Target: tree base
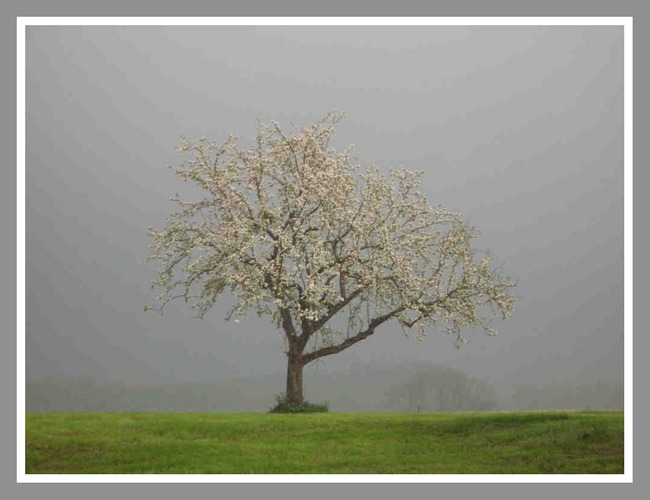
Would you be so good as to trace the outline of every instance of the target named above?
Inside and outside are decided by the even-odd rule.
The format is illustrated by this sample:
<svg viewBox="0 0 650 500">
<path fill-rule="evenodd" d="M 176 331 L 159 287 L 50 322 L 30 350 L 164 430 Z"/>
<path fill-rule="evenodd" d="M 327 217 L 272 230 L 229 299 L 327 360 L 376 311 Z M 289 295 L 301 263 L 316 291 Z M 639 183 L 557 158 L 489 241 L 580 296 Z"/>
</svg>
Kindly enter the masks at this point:
<svg viewBox="0 0 650 500">
<path fill-rule="evenodd" d="M 292 402 L 286 399 L 286 396 L 282 395 L 276 397 L 276 405 L 269 410 L 269 413 L 315 413 L 328 412 L 328 404 L 314 404 L 306 401 L 299 403 Z"/>
</svg>

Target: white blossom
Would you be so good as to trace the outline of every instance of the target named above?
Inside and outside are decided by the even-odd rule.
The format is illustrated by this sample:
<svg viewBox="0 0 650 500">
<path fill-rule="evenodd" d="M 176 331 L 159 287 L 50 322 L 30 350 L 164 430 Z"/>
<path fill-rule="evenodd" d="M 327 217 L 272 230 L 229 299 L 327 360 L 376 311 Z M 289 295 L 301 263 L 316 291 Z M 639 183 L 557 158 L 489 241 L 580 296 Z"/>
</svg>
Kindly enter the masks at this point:
<svg viewBox="0 0 650 500">
<path fill-rule="evenodd" d="M 512 313 L 515 300 L 510 292 L 514 284 L 493 270 L 490 257 L 478 254 L 473 245 L 477 232 L 464 222 L 462 215 L 431 204 L 419 191 L 421 174 L 400 168 L 383 175 L 373 163 L 366 167 L 357 164 L 350 147 L 340 152 L 329 146 L 341 114 L 331 113 L 312 126 L 285 132 L 278 124 L 260 125 L 254 144 L 249 149 L 240 147 L 232 134 L 223 145 L 202 137 L 193 143 L 184 138 L 177 150 L 186 156 L 176 175 L 198 186 L 206 195 L 197 201 L 173 197 L 179 209 L 169 217 L 165 229 L 150 231 L 153 242 L 151 258 L 161 263 L 154 285 L 162 290 L 158 298 L 162 308 L 170 299 L 183 298 L 203 317 L 226 289 L 239 300 L 231 315 L 239 319 L 251 308 L 261 315 L 270 315 L 292 345 L 298 346 L 305 363 L 341 351 L 372 334 L 381 324 L 394 319 L 405 329 L 415 329 L 420 340 L 431 327 L 447 329 L 456 336 L 458 344 L 467 342 L 460 330 L 482 328 L 490 335 L 495 334 L 488 319 L 496 314 L 506 320 Z"/>
</svg>

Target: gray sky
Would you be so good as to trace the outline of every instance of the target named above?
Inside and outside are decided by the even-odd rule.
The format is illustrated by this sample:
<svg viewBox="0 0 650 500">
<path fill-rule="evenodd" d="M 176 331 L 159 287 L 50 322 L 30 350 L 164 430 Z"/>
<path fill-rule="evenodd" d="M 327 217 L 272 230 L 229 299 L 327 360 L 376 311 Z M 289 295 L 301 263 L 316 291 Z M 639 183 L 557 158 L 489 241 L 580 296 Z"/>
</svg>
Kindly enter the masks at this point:
<svg viewBox="0 0 650 500">
<path fill-rule="evenodd" d="M 147 227 L 160 227 L 173 206 L 168 199 L 185 187 L 166 166 L 178 164 L 181 158 L 175 151 L 180 136 L 224 139 L 230 130 L 247 142 L 255 134 L 256 118 L 307 125 L 334 108 L 348 112 L 339 128 L 338 145 L 354 144 L 361 161 L 425 171 L 423 187 L 432 202 L 463 213 L 482 232 L 477 246 L 490 251 L 521 284 L 516 292 L 520 299 L 513 319 L 499 326 L 498 338 L 470 332 L 471 343 L 458 351 L 444 334 L 433 333 L 421 344 L 405 338 L 395 325 L 384 326 L 373 337 L 311 369 L 338 370 L 355 363 L 398 364 L 409 359 L 445 363 L 494 382 L 571 380 L 582 377 L 623 378 L 623 27 L 217 27 L 28 27 L 26 45 L 27 148 L 26 153 L 26 362 L 28 379 L 81 376 L 132 383 L 195 381 L 273 373 L 286 369 L 281 334 L 253 316 L 243 324 L 224 321 L 225 305 L 199 321 L 179 303 L 162 317 L 142 311 L 155 297 L 149 286 L 155 266 L 142 263 L 148 253 Z"/>
</svg>

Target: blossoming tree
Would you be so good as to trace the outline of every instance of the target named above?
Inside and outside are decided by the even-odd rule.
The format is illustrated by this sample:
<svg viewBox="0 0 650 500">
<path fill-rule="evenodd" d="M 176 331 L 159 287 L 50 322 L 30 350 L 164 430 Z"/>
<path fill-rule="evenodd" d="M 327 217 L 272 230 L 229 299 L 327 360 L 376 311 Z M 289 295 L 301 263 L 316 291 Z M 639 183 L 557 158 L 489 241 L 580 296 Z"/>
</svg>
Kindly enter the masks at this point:
<svg viewBox="0 0 650 500">
<path fill-rule="evenodd" d="M 455 336 L 457 344 L 466 342 L 460 329 L 481 329 L 493 336 L 489 321 L 493 316 L 510 317 L 515 301 L 509 290 L 515 285 L 492 269 L 490 257 L 478 255 L 472 244 L 476 232 L 464 222 L 461 215 L 430 204 L 418 190 L 420 174 L 401 169 L 384 176 L 374 165 L 364 168 L 354 162 L 350 148 L 338 152 L 329 145 L 342 114 L 332 113 L 310 127 L 285 131 L 277 124 L 259 125 L 256 140 L 248 150 L 240 147 L 234 135 L 221 145 L 203 138 L 193 142 L 183 141 L 178 151 L 188 155 L 176 175 L 197 185 L 205 196 L 195 201 L 173 198 L 180 208 L 168 218 L 165 229 L 149 231 L 154 241 L 150 258 L 161 264 L 152 286 L 160 288 L 160 312 L 171 299 L 183 298 L 202 318 L 226 290 L 237 299 L 227 318 L 239 318 L 252 308 L 261 316 L 269 316 L 283 333 L 288 361 L 285 399 L 292 403 L 303 404 L 303 369 L 308 363 L 343 351 L 373 335 L 381 325 L 394 321 L 421 339 L 431 327 L 440 327 Z"/>
</svg>

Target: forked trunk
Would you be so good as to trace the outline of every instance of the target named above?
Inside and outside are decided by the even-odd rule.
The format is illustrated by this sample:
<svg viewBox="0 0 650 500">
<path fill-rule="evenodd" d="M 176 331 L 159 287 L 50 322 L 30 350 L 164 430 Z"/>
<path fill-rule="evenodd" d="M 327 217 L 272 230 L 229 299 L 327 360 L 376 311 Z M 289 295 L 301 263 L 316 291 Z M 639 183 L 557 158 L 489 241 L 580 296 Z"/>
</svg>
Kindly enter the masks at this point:
<svg viewBox="0 0 650 500">
<path fill-rule="evenodd" d="M 294 404 L 304 404 L 303 383 L 303 373 L 304 363 L 301 354 L 289 354 L 288 356 L 287 380 L 286 387 L 286 400 Z"/>
</svg>

